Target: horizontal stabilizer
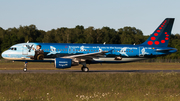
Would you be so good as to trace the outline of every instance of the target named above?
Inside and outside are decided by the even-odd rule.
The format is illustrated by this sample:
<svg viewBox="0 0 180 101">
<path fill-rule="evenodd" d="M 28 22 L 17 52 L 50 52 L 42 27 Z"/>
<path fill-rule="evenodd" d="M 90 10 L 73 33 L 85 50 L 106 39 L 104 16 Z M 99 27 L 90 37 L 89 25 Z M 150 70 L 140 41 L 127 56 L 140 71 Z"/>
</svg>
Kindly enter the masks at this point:
<svg viewBox="0 0 180 101">
<path fill-rule="evenodd" d="M 176 49 L 157 49 L 156 52 L 160 52 L 173 50 L 178 50 Z"/>
</svg>

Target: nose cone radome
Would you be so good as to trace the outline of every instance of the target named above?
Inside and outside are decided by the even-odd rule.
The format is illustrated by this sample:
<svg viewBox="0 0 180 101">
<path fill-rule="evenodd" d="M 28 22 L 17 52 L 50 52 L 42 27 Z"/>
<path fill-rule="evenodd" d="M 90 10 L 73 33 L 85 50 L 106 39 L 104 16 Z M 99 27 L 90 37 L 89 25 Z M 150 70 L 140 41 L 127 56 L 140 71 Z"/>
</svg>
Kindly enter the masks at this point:
<svg viewBox="0 0 180 101">
<path fill-rule="evenodd" d="M 7 51 L 5 51 L 0 55 L 4 58 L 6 58 L 8 54 L 7 55 Z"/>
<path fill-rule="evenodd" d="M 1 55 L 4 59 L 5 56 L 5 50 Z"/>
</svg>

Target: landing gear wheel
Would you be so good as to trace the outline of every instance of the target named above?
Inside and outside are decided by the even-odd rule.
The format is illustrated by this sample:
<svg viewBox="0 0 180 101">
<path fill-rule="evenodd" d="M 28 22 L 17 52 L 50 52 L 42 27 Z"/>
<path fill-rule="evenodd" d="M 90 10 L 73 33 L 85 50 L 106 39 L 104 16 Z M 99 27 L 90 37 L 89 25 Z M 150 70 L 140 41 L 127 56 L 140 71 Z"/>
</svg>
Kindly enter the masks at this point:
<svg viewBox="0 0 180 101">
<path fill-rule="evenodd" d="M 23 71 L 26 72 L 27 70 L 27 63 L 26 61 L 24 67 Z"/>
<path fill-rule="evenodd" d="M 84 72 L 88 72 L 89 70 L 89 68 L 87 67 L 83 67 L 80 69 Z"/>
<path fill-rule="evenodd" d="M 26 72 L 27 70 L 27 68 L 24 68 L 23 71 Z"/>
</svg>

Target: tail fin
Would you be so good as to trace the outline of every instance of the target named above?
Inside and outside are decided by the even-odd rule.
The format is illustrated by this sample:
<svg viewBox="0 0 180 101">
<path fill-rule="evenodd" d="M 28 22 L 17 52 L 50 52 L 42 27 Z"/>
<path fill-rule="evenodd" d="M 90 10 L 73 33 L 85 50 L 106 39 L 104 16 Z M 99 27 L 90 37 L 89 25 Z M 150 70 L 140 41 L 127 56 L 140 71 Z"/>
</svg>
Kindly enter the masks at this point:
<svg viewBox="0 0 180 101">
<path fill-rule="evenodd" d="M 152 46 L 156 46 L 167 47 L 168 45 L 168 44 L 170 37 L 173 24 L 174 20 L 174 18 L 166 18 L 159 26 L 154 32 L 155 33 L 152 33 L 148 39 L 143 43 L 140 45 Z"/>
</svg>

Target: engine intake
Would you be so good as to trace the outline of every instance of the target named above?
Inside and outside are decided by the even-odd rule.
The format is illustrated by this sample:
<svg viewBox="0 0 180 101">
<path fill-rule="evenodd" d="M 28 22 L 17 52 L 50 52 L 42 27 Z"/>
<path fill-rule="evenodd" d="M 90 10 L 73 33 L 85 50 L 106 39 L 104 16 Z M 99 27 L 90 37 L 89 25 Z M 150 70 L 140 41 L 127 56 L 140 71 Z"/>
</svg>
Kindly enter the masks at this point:
<svg viewBox="0 0 180 101">
<path fill-rule="evenodd" d="M 55 61 L 55 67 L 58 68 L 62 68 L 60 69 L 66 68 L 70 68 L 72 63 L 72 59 L 64 58 L 56 58 Z"/>
</svg>

